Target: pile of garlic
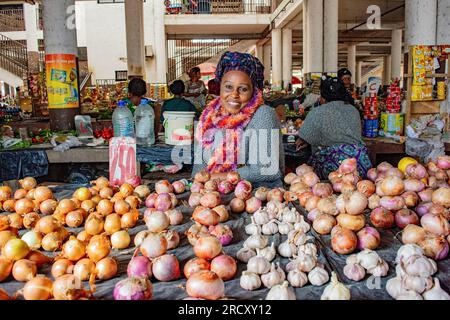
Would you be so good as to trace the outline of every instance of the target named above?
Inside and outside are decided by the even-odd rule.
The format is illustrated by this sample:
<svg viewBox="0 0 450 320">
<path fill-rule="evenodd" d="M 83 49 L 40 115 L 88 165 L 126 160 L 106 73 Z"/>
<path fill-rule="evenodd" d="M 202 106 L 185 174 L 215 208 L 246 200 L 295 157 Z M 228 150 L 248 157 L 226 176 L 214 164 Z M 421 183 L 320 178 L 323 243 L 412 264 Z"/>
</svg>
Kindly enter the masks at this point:
<svg viewBox="0 0 450 320">
<path fill-rule="evenodd" d="M 244 243 L 244 247 L 237 252 L 236 256 L 241 262 L 248 263 L 247 270 L 243 272 L 240 281 L 241 287 L 247 290 L 257 290 L 263 285 L 268 288 L 272 288 L 277 292 L 286 292 L 285 282 L 294 287 L 302 287 L 309 282 L 315 286 L 321 286 L 329 281 L 329 275 L 322 265 L 318 264 L 318 251 L 315 243 L 307 243 L 314 238 L 305 234 L 311 229 L 309 223 L 305 221 L 302 215 L 297 212 L 295 208 L 290 208 L 284 204 L 274 201 L 269 201 L 266 207 L 261 208 L 254 213 L 251 219 L 252 223 L 246 226 L 244 231 L 251 236 Z M 287 234 L 287 240 L 279 245 L 276 252 L 274 241 L 269 247 L 269 235 Z M 280 256 L 292 260 L 286 265 L 287 277 L 280 265 L 272 262 L 277 257 L 277 251 Z"/>
<path fill-rule="evenodd" d="M 438 278 L 433 279 L 432 275 L 437 272 L 437 265 L 435 261 L 426 257 L 422 248 L 415 244 L 405 244 L 398 250 L 396 260 L 396 277 L 389 280 L 386 285 L 386 289 L 390 296 L 397 300 L 450 300 L 450 296 L 440 286 Z"/>
<path fill-rule="evenodd" d="M 369 249 L 365 249 L 357 254 L 353 254 L 348 257 L 346 261 L 346 265 L 343 270 L 345 276 L 349 279 L 355 281 L 360 281 L 365 278 L 366 272 L 376 277 L 383 277 L 387 275 L 389 270 L 389 266 L 386 261 L 379 257 L 378 253 L 374 251 Z"/>
</svg>

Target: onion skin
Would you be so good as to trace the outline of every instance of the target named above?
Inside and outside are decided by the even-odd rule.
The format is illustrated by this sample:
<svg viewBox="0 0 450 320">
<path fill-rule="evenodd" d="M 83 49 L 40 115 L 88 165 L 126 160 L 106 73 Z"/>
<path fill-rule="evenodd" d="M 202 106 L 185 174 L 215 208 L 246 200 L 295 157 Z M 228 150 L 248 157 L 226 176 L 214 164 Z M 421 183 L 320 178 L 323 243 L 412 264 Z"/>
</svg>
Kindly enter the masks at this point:
<svg viewBox="0 0 450 320">
<path fill-rule="evenodd" d="M 16 201 L 14 205 L 14 210 L 17 214 L 24 215 L 33 211 L 34 211 L 35 205 L 30 199 L 28 199 L 24 198 L 26 199 L 21 199 Z"/>
<path fill-rule="evenodd" d="M 77 300 L 84 296 L 85 292 L 82 286 L 81 280 L 75 276 L 70 274 L 67 274 L 57 278 L 53 284 L 53 296 L 55 300 Z"/>
<path fill-rule="evenodd" d="M 53 263 L 53 259 L 45 255 L 39 251 L 35 250 L 31 250 L 27 256 L 26 255 L 26 259 L 35 262 L 38 268 L 44 265 Z"/>
<path fill-rule="evenodd" d="M 417 244 L 425 239 L 426 235 L 426 231 L 421 227 L 413 224 L 409 224 L 403 229 L 402 234 L 402 243 L 405 244 Z"/>
<path fill-rule="evenodd" d="M 194 252 L 197 257 L 202 258 L 207 260 L 211 260 L 220 254 L 222 250 L 222 246 L 220 242 L 216 237 L 209 236 L 207 237 L 201 237 L 199 238 L 194 246 Z"/>
<path fill-rule="evenodd" d="M 446 208 L 450 208 L 450 189 L 441 187 L 433 192 L 432 197 L 432 202 L 443 206 Z"/>
<path fill-rule="evenodd" d="M 324 235 L 330 233 L 332 229 L 336 224 L 336 220 L 333 216 L 326 214 L 322 214 L 318 213 L 320 214 L 314 218 L 313 221 L 313 229 L 320 234 Z"/>
<path fill-rule="evenodd" d="M 357 167 L 357 163 L 355 158 L 351 158 L 343 160 L 339 167 L 338 171 L 342 174 L 346 174 L 350 173 L 355 172 L 355 171 Z"/>
<path fill-rule="evenodd" d="M 236 274 L 237 270 L 237 264 L 235 260 L 235 259 L 230 256 L 226 255 L 222 255 L 215 257 L 211 262 L 211 271 L 215 272 L 223 281 L 226 281 L 234 278 Z"/>
<path fill-rule="evenodd" d="M 194 211 L 192 215 L 193 220 L 203 225 L 208 226 L 213 226 L 218 224 L 220 219 L 219 215 L 213 210 L 211 209 L 206 208 L 202 206 L 198 206 Z"/>
<path fill-rule="evenodd" d="M 227 181 L 233 185 L 237 185 L 240 180 L 241 180 L 240 175 L 238 172 L 234 171 L 235 172 L 228 172 L 226 177 L 226 181 Z"/>
<path fill-rule="evenodd" d="M 167 249 L 167 241 L 165 237 L 163 235 L 150 233 L 144 240 L 141 245 L 140 248 L 142 255 L 148 258 L 156 258 L 166 253 Z"/>
<path fill-rule="evenodd" d="M 186 291 L 190 297 L 207 299 L 208 300 L 216 300 L 220 298 L 224 295 L 225 291 L 225 287 L 223 281 L 215 272 L 209 271 L 203 270 L 205 271 L 200 271 L 194 274 L 187 280 L 186 285 Z"/>
<path fill-rule="evenodd" d="M 232 241 L 233 237 L 233 233 L 230 227 L 226 225 L 219 224 L 215 226 L 210 226 L 209 229 L 210 234 L 218 238 L 222 245 L 222 246 L 226 246 L 230 244 Z"/>
<path fill-rule="evenodd" d="M 413 163 L 415 164 L 411 164 L 406 167 L 406 175 L 411 178 L 415 179 L 419 179 L 419 180 L 424 178 L 427 177 L 427 172 L 426 168 L 422 165 L 418 163 Z"/>
<path fill-rule="evenodd" d="M 186 263 L 183 269 L 183 272 L 186 278 L 189 279 L 189 277 L 197 272 L 204 270 L 210 270 L 211 265 L 210 264 L 207 260 L 200 258 L 193 258 Z"/>
<path fill-rule="evenodd" d="M 245 203 L 242 199 L 236 198 L 235 198 L 231 200 L 230 205 L 231 211 L 234 213 L 240 213 L 244 212 L 245 208 Z"/>
<path fill-rule="evenodd" d="M 381 237 L 379 233 L 375 228 L 369 227 L 367 226 L 359 231 L 357 234 L 358 239 L 357 248 L 361 250 L 367 249 L 374 250 L 378 247 L 381 241 Z"/>
<path fill-rule="evenodd" d="M 406 191 L 406 192 L 402 194 L 402 196 L 404 199 L 405 204 L 407 208 L 411 208 L 416 207 L 419 202 L 419 196 L 413 191 Z"/>
<path fill-rule="evenodd" d="M 220 205 L 221 203 L 221 198 L 219 193 L 217 192 L 211 192 L 202 196 L 202 197 L 200 200 L 200 204 L 204 207 L 210 208 L 211 209 Z"/>
<path fill-rule="evenodd" d="M 449 245 L 447 240 L 443 237 L 429 237 L 431 236 L 427 237 L 422 241 L 418 244 L 424 251 L 424 254 L 428 257 L 437 261 L 445 259 L 447 257 L 449 250 Z"/>
<path fill-rule="evenodd" d="M 48 278 L 43 276 L 36 276 L 36 277 L 27 282 L 24 287 L 23 291 L 23 295 L 25 300 L 47 300 L 51 298 L 52 294 L 53 285 L 52 281 Z"/>
<path fill-rule="evenodd" d="M 333 190 L 331 185 L 328 183 L 318 183 L 312 187 L 312 191 L 315 196 L 318 196 L 322 198 L 326 198 L 332 195 L 333 194 Z"/>
<path fill-rule="evenodd" d="M 197 182 L 203 183 L 203 184 L 210 180 L 210 175 L 207 171 L 203 170 L 198 172 L 197 172 L 194 177 L 194 180 Z"/>
<path fill-rule="evenodd" d="M 363 214 L 357 215 L 343 214 L 339 214 L 337 217 L 338 224 L 343 227 L 350 230 L 355 231 L 355 232 L 360 230 L 364 227 L 365 223 L 365 217 Z"/>
<path fill-rule="evenodd" d="M 63 258 L 65 259 L 60 259 L 54 262 L 51 269 L 51 273 L 52 275 L 55 279 L 66 274 L 72 274 L 73 272 L 74 264 L 70 260 Z"/>
<path fill-rule="evenodd" d="M 168 193 L 172 193 L 174 190 L 173 186 L 172 186 L 168 180 L 161 180 L 155 183 L 155 191 L 157 194 Z"/>
<path fill-rule="evenodd" d="M 107 236 L 101 235 L 96 235 L 91 238 L 87 247 L 86 248 L 86 252 L 88 257 L 96 263 L 105 257 L 109 254 L 111 249 L 111 245 L 109 240 Z"/>
<path fill-rule="evenodd" d="M 447 220 L 441 215 L 437 215 L 430 213 L 428 213 L 421 217 L 420 223 L 425 231 L 436 236 L 447 236 L 449 233 L 449 224 Z"/>
<path fill-rule="evenodd" d="M 13 260 L 7 258 L 2 256 L 0 256 L 0 282 L 8 278 L 11 273 L 13 266 L 14 263 Z"/>
<path fill-rule="evenodd" d="M 374 209 L 371 213 L 370 218 L 372 224 L 377 228 L 390 228 L 394 225 L 395 219 L 393 213 L 386 209 L 381 207 L 379 207 Z"/>
<path fill-rule="evenodd" d="M 342 254 L 348 254 L 353 252 L 356 248 L 358 239 L 354 232 L 345 228 L 341 228 L 336 230 L 332 236 L 331 240 L 332 248 L 335 252 Z"/>
<path fill-rule="evenodd" d="M 229 217 L 229 213 L 225 206 L 223 205 L 221 205 L 214 208 L 213 209 L 219 216 L 219 222 L 223 223 L 224 222 L 228 221 Z"/>
<path fill-rule="evenodd" d="M 237 184 L 234 192 L 236 197 L 242 200 L 248 200 L 251 196 L 252 190 L 252 186 L 250 182 L 243 180 Z"/>
<path fill-rule="evenodd" d="M 392 210 L 394 211 L 399 210 L 405 207 L 405 201 L 403 197 L 399 196 L 392 197 L 390 196 L 383 196 L 380 200 L 380 206 L 388 210 Z"/>
<path fill-rule="evenodd" d="M 136 256 L 131 259 L 128 265 L 127 269 L 127 273 L 128 277 L 138 277 L 151 278 L 152 274 L 152 261 L 147 258 L 143 256 Z"/>
<path fill-rule="evenodd" d="M 169 194 L 167 193 L 162 193 L 160 194 L 159 194 L 155 201 L 155 208 L 159 211 L 165 212 L 166 211 L 170 209 L 171 209 L 172 205 L 171 198 Z"/>
<path fill-rule="evenodd" d="M 95 272 L 95 263 L 91 260 L 87 258 L 83 258 L 76 263 L 73 270 L 73 274 L 79 278 L 82 280 L 80 281 L 86 281 L 90 280 L 91 275 Z"/>
<path fill-rule="evenodd" d="M 224 180 L 223 180 L 219 182 L 217 190 L 222 194 L 227 194 L 231 193 L 234 189 L 234 185 L 228 181 Z"/>
<path fill-rule="evenodd" d="M 368 179 L 372 181 L 373 182 L 377 181 L 378 173 L 376 168 L 372 168 L 368 170 L 367 175 Z"/>
<path fill-rule="evenodd" d="M 397 226 L 402 229 L 406 227 L 409 224 L 413 224 L 418 225 L 419 223 L 419 219 L 416 213 L 413 211 L 409 209 L 403 209 L 398 211 L 397 211 L 395 215 L 395 221 Z"/>
<path fill-rule="evenodd" d="M 375 185 L 372 181 L 368 180 L 362 180 L 357 183 L 357 190 L 368 198 L 373 194 L 375 193 L 376 189 Z"/>
<path fill-rule="evenodd" d="M 144 300 L 151 300 L 153 294 L 153 290 L 151 282 L 147 278 L 142 278 L 130 277 L 120 281 L 115 285 L 113 295 L 115 300 L 131 300 L 135 301 Z"/>
<path fill-rule="evenodd" d="M 5 257 L 14 261 L 20 260 L 26 257 L 30 250 L 26 242 L 20 239 L 10 239 L 4 246 L 2 249 L 2 255 Z"/>
<path fill-rule="evenodd" d="M 107 280 L 111 279 L 115 276 L 116 276 L 118 270 L 118 266 L 116 260 L 110 257 L 106 257 L 96 263 L 95 273 L 97 278 L 100 280 Z"/>
<path fill-rule="evenodd" d="M 405 186 L 403 181 L 401 178 L 394 176 L 389 176 L 382 180 L 380 187 L 384 195 L 389 196 L 398 196 L 405 190 Z"/>
<path fill-rule="evenodd" d="M 165 282 L 171 281 L 180 278 L 180 269 L 178 260 L 175 255 L 171 254 L 163 255 L 157 258 L 152 261 L 152 269 L 153 275 L 156 279 L 160 281 Z"/>
<path fill-rule="evenodd" d="M 247 213 L 251 214 L 255 213 L 258 209 L 260 209 L 262 205 L 262 201 L 260 200 L 255 197 L 251 197 L 250 199 L 246 200 L 246 207 L 245 209 Z"/>
</svg>

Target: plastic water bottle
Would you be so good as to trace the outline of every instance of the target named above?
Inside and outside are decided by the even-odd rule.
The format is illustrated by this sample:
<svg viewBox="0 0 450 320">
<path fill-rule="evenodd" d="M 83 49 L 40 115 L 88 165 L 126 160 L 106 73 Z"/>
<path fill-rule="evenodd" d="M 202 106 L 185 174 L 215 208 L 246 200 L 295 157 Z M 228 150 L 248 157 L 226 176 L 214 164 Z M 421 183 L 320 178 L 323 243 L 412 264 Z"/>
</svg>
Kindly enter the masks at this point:
<svg viewBox="0 0 450 320">
<path fill-rule="evenodd" d="M 147 99 L 142 99 L 140 104 L 137 108 L 134 115 L 135 116 L 136 136 L 137 144 L 143 146 L 149 146 L 155 144 L 154 124 L 155 114 L 153 109 L 148 103 Z"/>
<path fill-rule="evenodd" d="M 114 137 L 134 137 L 134 131 L 133 116 L 131 112 L 127 107 L 125 101 L 119 101 L 118 106 L 114 112 L 113 111 L 112 120 L 114 133 Z"/>
</svg>

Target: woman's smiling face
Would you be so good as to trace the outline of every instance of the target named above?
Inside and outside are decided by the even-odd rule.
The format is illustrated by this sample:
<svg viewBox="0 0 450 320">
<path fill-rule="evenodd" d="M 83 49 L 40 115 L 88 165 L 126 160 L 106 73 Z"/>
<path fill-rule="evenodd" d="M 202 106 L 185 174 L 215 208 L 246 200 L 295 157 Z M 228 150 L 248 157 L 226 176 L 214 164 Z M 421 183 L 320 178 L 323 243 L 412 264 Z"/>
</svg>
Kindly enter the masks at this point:
<svg viewBox="0 0 450 320">
<path fill-rule="evenodd" d="M 223 77 L 221 83 L 221 89 L 220 93 L 221 103 L 230 114 L 235 114 L 239 112 L 242 108 L 246 106 L 251 99 L 253 95 L 253 86 L 252 82 L 250 78 L 245 72 L 239 71 L 228 71 Z"/>
</svg>

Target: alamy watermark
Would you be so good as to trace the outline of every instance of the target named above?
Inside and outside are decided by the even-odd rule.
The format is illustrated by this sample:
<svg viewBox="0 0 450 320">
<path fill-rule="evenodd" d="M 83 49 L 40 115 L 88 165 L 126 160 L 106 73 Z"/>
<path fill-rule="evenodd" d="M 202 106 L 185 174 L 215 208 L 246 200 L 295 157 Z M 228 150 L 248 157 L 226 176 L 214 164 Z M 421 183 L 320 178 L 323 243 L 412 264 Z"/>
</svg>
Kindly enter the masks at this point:
<svg viewBox="0 0 450 320">
<path fill-rule="evenodd" d="M 377 5 L 370 5 L 367 9 L 366 13 L 371 15 L 367 18 L 367 28 L 371 30 L 377 30 L 381 29 L 381 10 L 379 6 Z"/>
</svg>

